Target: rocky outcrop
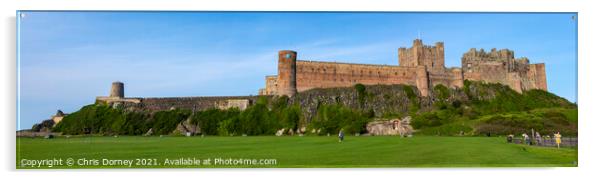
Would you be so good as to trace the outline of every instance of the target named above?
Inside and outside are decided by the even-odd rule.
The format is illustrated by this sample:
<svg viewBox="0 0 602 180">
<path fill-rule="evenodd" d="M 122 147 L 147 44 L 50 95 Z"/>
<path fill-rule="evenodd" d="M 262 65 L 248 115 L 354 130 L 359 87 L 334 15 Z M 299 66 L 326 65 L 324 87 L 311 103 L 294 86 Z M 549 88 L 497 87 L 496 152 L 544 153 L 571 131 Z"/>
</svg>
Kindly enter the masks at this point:
<svg viewBox="0 0 602 180">
<path fill-rule="evenodd" d="M 197 125 L 195 125 L 193 124 L 191 119 L 189 117 L 188 119 L 179 123 L 176 128 L 173 132 L 173 134 L 179 134 L 187 136 L 198 134 L 201 134 L 201 128 Z"/>
<path fill-rule="evenodd" d="M 55 123 L 52 119 L 47 119 L 49 120 L 45 120 L 40 123 L 36 124 L 33 125 L 31 131 L 34 132 L 51 132 L 52 127 L 56 124 Z"/>
<path fill-rule="evenodd" d="M 407 116 L 401 120 L 399 119 L 389 119 L 391 120 L 383 119 L 377 119 L 367 124 L 366 128 L 368 132 L 368 134 L 373 135 L 397 135 L 406 136 L 411 135 L 414 131 L 411 125 L 410 126 L 411 121 L 411 117 Z"/>
</svg>

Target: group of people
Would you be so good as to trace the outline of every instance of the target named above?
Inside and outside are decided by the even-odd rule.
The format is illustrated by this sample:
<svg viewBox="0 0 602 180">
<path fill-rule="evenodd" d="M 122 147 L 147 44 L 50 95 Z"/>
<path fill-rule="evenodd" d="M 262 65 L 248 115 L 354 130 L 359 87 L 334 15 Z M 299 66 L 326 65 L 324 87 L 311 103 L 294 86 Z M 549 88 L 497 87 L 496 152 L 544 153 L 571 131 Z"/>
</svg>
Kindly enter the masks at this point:
<svg viewBox="0 0 602 180">
<path fill-rule="evenodd" d="M 559 148 L 562 140 L 561 139 L 562 136 L 559 131 L 554 134 L 554 139 L 557 146 L 557 148 Z M 532 145 L 534 143 L 531 141 L 531 137 L 526 133 L 521 134 L 523 138 L 523 142 L 528 145 Z M 538 131 L 535 134 L 535 140 L 537 144 L 542 144 L 542 138 Z M 512 143 L 514 136 L 515 135 L 511 134 L 507 136 L 507 141 L 508 143 Z"/>
</svg>

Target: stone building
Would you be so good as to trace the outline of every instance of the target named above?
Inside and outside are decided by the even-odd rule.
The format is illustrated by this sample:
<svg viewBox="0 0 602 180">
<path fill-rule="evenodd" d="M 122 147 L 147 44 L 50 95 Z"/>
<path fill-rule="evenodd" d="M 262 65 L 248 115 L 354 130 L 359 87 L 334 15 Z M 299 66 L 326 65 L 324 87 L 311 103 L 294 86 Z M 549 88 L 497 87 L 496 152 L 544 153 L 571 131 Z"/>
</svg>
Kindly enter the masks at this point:
<svg viewBox="0 0 602 180">
<path fill-rule="evenodd" d="M 358 64 L 304 60 L 297 60 L 297 52 L 289 50 L 278 51 L 278 75 L 266 76 L 266 87 L 259 90 L 259 95 L 283 95 L 292 96 L 298 92 L 316 88 L 348 87 L 359 83 L 367 85 L 383 84 L 387 85 L 394 84 L 404 84 L 416 86 L 420 92 L 421 96 L 428 96 L 432 87 L 439 84 L 457 88 L 462 87 L 465 79 L 479 81 L 504 84 L 519 92 L 524 90 L 535 89 L 547 90 L 545 64 L 530 64 L 527 58 L 514 59 L 514 52 L 506 49 L 498 51 L 494 49 L 489 53 L 472 49 L 463 55 L 461 68 L 457 67 L 445 68 L 444 42 L 437 42 L 434 46 L 424 45 L 420 39 L 415 39 L 411 48 L 398 48 L 398 66 L 386 65 Z"/>
<path fill-rule="evenodd" d="M 414 131 L 413 127 L 409 124 L 411 124 L 411 117 L 408 116 L 404 118 L 400 120 L 401 119 L 393 119 L 389 120 L 385 119 L 375 119 L 367 124 L 366 127 L 368 134 L 373 135 L 399 135 L 406 136 L 411 135 Z"/>
</svg>

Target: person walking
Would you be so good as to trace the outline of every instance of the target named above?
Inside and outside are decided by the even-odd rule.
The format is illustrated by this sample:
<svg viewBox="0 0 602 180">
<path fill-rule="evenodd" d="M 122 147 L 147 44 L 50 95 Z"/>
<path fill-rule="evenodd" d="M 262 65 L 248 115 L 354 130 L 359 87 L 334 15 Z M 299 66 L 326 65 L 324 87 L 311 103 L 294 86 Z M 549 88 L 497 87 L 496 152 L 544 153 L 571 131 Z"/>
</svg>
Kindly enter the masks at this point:
<svg viewBox="0 0 602 180">
<path fill-rule="evenodd" d="M 344 139 L 344 133 L 342 128 L 339 132 L 338 136 L 339 140 L 339 142 L 342 142 Z"/>
<path fill-rule="evenodd" d="M 560 133 L 558 132 L 554 134 L 554 136 L 557 146 L 557 148 L 559 148 L 561 143 L 561 137 L 562 137 Z"/>
</svg>

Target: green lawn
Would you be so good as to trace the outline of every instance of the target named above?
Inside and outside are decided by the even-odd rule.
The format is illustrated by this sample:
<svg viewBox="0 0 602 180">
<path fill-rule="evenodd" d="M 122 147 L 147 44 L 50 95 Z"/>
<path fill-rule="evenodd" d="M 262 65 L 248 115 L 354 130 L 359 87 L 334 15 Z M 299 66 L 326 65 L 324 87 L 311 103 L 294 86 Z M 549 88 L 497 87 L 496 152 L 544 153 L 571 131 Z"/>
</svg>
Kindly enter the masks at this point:
<svg viewBox="0 0 602 180">
<path fill-rule="evenodd" d="M 68 166 L 64 162 L 62 166 L 53 166 L 52 168 L 125 168 L 129 166 L 103 166 L 101 159 L 133 160 L 137 158 L 144 159 L 156 159 L 158 166 L 131 166 L 138 168 L 152 168 L 169 167 L 173 168 L 194 167 L 208 168 L 215 167 L 517 167 L 577 166 L 577 149 L 561 148 L 561 149 L 537 147 L 505 143 L 504 138 L 498 137 L 448 137 L 418 136 L 410 138 L 401 138 L 397 136 L 363 137 L 346 137 L 345 142 L 339 143 L 335 136 L 327 137 L 308 136 L 304 137 L 275 137 L 269 136 L 251 137 L 131 137 L 119 136 L 121 137 L 79 137 L 47 139 L 37 138 L 17 138 L 17 168 L 33 168 L 20 165 L 25 160 L 61 159 L 65 162 L 69 157 L 76 161 L 82 158 L 89 159 L 98 159 L 102 164 L 86 166 Z M 168 165 L 164 164 L 166 158 L 173 160 L 181 158 L 196 158 L 202 160 L 210 158 L 213 164 L 214 158 L 274 159 L 278 160 L 276 165 L 210 165 L 188 166 Z M 44 165 L 39 168 L 50 168 Z"/>
</svg>

